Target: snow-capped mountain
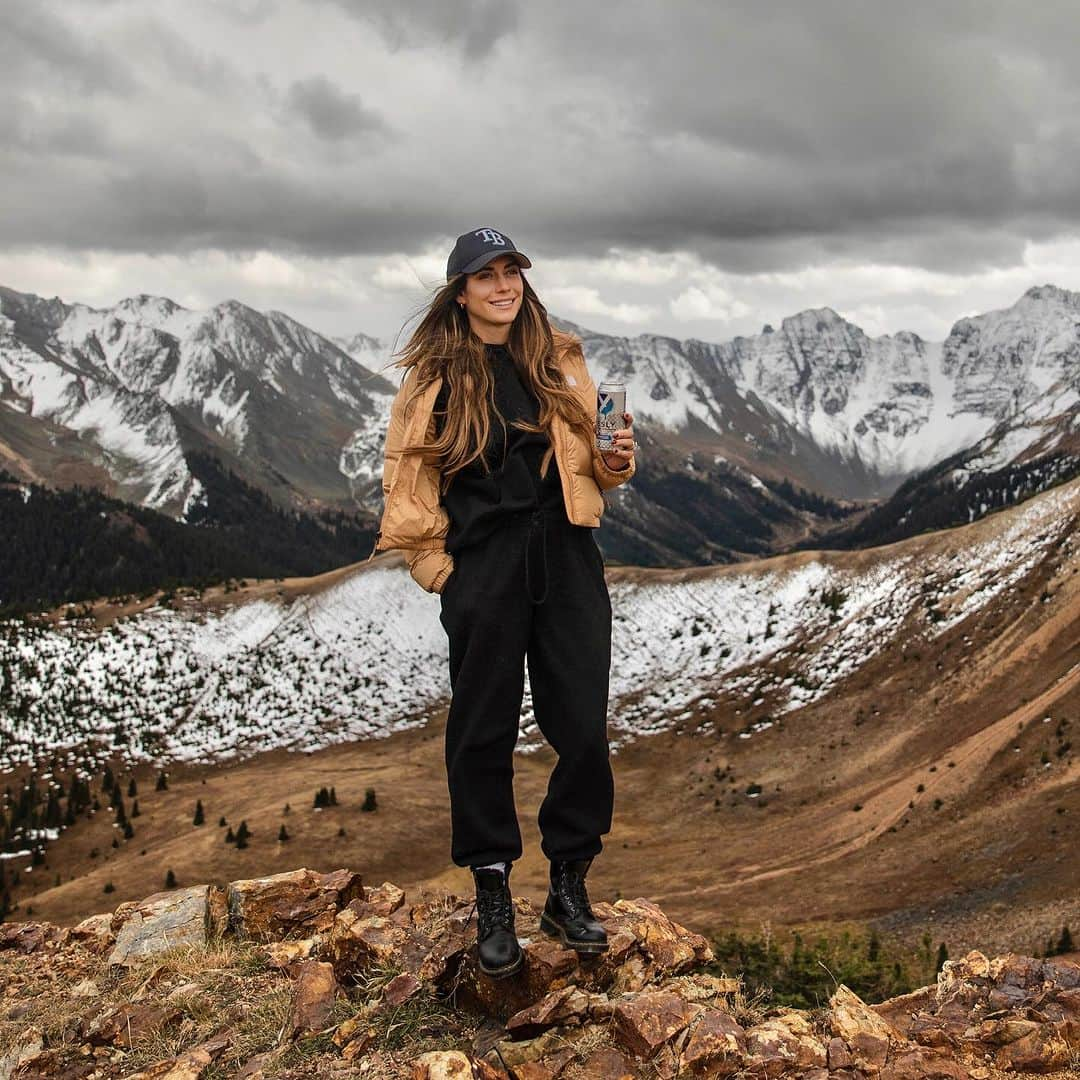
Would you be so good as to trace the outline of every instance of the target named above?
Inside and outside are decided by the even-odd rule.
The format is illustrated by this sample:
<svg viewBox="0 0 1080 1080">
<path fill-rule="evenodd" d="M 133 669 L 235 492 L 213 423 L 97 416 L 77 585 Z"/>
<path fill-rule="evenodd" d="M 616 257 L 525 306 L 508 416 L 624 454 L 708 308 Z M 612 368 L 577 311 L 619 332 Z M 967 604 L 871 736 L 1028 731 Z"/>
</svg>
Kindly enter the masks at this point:
<svg viewBox="0 0 1080 1080">
<path fill-rule="evenodd" d="M 593 377 L 623 379 L 637 423 L 641 457 L 635 483 L 614 493 L 605 541 L 610 556 L 643 564 L 726 561 L 745 553 L 762 554 L 831 529 L 849 501 L 886 498 L 912 476 L 956 458 L 955 482 L 1025 460 L 1076 452 L 1080 436 L 1080 295 L 1045 285 L 1030 290 L 1010 308 L 960 320 L 943 343 L 928 342 L 909 332 L 872 338 L 827 307 L 801 312 L 755 335 L 717 344 L 651 335 L 616 337 L 561 323 L 581 336 Z M 205 497 L 199 475 L 200 454 L 211 456 L 283 505 L 380 511 L 383 444 L 395 379 L 383 377 L 390 349 L 367 334 L 330 340 L 276 311 L 261 313 L 230 300 L 201 313 L 143 294 L 102 310 L 0 289 L 0 464 L 29 481 L 88 483 L 183 518 Z"/>
<path fill-rule="evenodd" d="M 165 298 L 139 295 L 102 310 L 0 289 L 0 437 L 6 445 L 5 459 L 44 479 L 85 469 L 92 482 L 104 475 L 117 495 L 181 516 L 200 495 L 200 485 L 188 459 L 192 450 L 210 451 L 228 467 L 287 505 L 352 505 L 352 483 L 365 486 L 372 464 L 360 453 L 344 454 L 357 432 L 383 423 L 393 388 L 362 361 L 378 359 L 378 343 L 368 339 L 356 342 L 360 359 L 279 311 L 261 313 L 231 300 L 204 311 L 190 311 Z"/>
<path fill-rule="evenodd" d="M 718 345 L 659 337 L 616 338 L 580 331 L 595 371 L 626 380 L 633 411 L 640 420 L 677 432 L 707 426 L 721 438 L 733 437 L 743 463 L 794 476 L 807 487 L 839 497 L 878 497 L 889 494 L 902 480 L 992 436 L 995 451 L 986 466 L 1012 460 L 1037 444 L 1043 453 L 1072 430 L 1080 393 L 1080 295 L 1049 286 L 1030 289 L 1012 308 L 958 321 L 944 343 L 927 342 L 909 331 L 872 339 L 829 308 L 804 311 L 759 334 Z"/>
</svg>

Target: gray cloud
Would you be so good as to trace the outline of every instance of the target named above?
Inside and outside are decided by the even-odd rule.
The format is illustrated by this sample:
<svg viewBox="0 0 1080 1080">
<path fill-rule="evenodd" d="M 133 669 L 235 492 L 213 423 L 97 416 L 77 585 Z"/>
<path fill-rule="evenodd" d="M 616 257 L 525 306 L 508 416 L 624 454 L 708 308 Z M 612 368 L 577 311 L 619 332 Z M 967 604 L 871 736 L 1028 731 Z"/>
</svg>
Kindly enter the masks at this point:
<svg viewBox="0 0 1080 1080">
<path fill-rule="evenodd" d="M 303 119 L 319 137 L 331 140 L 341 140 L 357 134 L 385 132 L 386 126 L 379 115 L 363 106 L 358 95 L 344 93 L 324 75 L 293 82 L 286 95 L 287 108 Z"/>
<path fill-rule="evenodd" d="M 1080 233 L 1080 69 L 1075 64 L 1072 4 L 1045 0 L 1034 8 L 1006 0 L 854 4 L 846 0 L 752 0 L 592 3 L 558 0 L 533 5 L 487 0 L 192 0 L 192 4 L 48 1 L 10 6 L 0 44 L 0 85 L 9 106 L 0 121 L 0 164 L 6 181 L 0 228 L 6 245 L 155 253 L 270 250 L 314 256 L 415 254 L 481 222 L 503 227 L 539 257 L 602 256 L 611 249 L 691 253 L 721 270 L 744 275 L 796 270 L 824 262 L 896 264 L 956 274 L 1016 265 L 1028 243 Z"/>
<path fill-rule="evenodd" d="M 499 40 L 516 29 L 519 15 L 517 0 L 458 0 L 452 3 L 429 0 L 330 0 L 355 17 L 373 24 L 383 36 L 392 49 L 412 48 L 433 44 L 452 43 L 460 46 L 466 59 L 480 59 L 490 52 Z"/>
</svg>

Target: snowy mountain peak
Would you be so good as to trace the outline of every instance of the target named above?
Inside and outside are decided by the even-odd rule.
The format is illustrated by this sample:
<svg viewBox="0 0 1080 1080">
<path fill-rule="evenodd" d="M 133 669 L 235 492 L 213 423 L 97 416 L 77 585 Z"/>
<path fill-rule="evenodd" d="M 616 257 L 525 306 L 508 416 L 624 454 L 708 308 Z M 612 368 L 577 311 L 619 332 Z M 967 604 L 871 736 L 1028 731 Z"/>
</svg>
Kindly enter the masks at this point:
<svg viewBox="0 0 1080 1080">
<path fill-rule="evenodd" d="M 1080 294 L 1051 284 L 1030 287 L 1015 306 L 1020 306 L 1024 300 L 1053 301 L 1074 308 L 1080 309 Z"/>
</svg>

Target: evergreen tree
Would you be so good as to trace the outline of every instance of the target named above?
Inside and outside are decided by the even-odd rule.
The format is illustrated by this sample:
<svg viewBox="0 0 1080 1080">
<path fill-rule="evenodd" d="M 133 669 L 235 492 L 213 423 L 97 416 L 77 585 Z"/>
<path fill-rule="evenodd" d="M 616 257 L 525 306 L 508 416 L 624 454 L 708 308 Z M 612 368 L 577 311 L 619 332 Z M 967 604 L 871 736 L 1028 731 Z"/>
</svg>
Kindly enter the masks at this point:
<svg viewBox="0 0 1080 1080">
<path fill-rule="evenodd" d="M 123 797 L 119 794 L 117 788 L 117 793 L 115 797 L 115 810 L 116 808 L 115 820 L 117 824 L 122 826 L 127 820 Z"/>
<path fill-rule="evenodd" d="M 218 825 L 220 829 L 220 827 L 225 827 L 227 824 L 227 820 L 223 814 L 219 819 Z"/>
<path fill-rule="evenodd" d="M 107 894 L 112 894 L 115 890 L 115 886 L 111 881 L 107 881 L 103 887 L 103 892 Z"/>
<path fill-rule="evenodd" d="M 167 777 L 165 771 L 160 771 L 156 782 L 155 789 L 158 792 L 167 790 L 168 786 Z"/>
<path fill-rule="evenodd" d="M 203 806 L 201 800 L 197 800 L 193 821 L 193 826 L 201 826 L 205 823 L 205 818 Z"/>
<path fill-rule="evenodd" d="M 1069 927 L 1065 925 L 1056 947 L 1056 954 L 1067 954 L 1076 951 Z"/>
<path fill-rule="evenodd" d="M 339 838 L 346 837 L 346 831 L 344 826 L 340 826 L 337 834 Z"/>
<path fill-rule="evenodd" d="M 238 828 L 236 836 L 236 845 L 238 849 L 242 849 L 248 847 L 248 840 L 251 834 L 246 823 L 246 820 L 242 820 Z"/>
<path fill-rule="evenodd" d="M 137 799 L 134 799 L 132 803 L 132 809 L 131 807 L 130 817 L 134 818 L 140 816 L 140 811 L 138 801 Z"/>
<path fill-rule="evenodd" d="M 230 844 L 235 842 L 236 838 L 231 827 L 229 827 L 225 835 L 225 842 Z"/>
<path fill-rule="evenodd" d="M 360 810 L 367 812 L 371 812 L 376 811 L 377 807 L 375 789 L 371 788 L 367 788 L 365 792 L 365 798 Z"/>
<path fill-rule="evenodd" d="M 947 948 L 943 941 L 939 946 L 937 953 L 935 965 L 935 974 L 940 973 L 944 964 L 949 958 Z"/>
<path fill-rule="evenodd" d="M 284 823 L 282 823 L 279 830 L 278 839 L 279 842 L 285 842 L 290 839 L 288 834 Z"/>
<path fill-rule="evenodd" d="M 102 779 L 102 790 L 105 792 L 111 792 L 115 786 L 115 778 L 112 770 L 108 762 L 105 766 Z"/>
<path fill-rule="evenodd" d="M 137 794 L 137 788 L 136 781 L 133 776 L 129 782 L 127 793 L 129 798 L 134 798 Z"/>
<path fill-rule="evenodd" d="M 337 806 L 338 802 L 335 788 L 332 786 L 329 791 L 329 805 L 333 806 Z"/>
<path fill-rule="evenodd" d="M 167 872 L 165 880 L 165 889 L 170 890 L 177 888 L 177 880 L 174 871 L 170 868 Z"/>
<path fill-rule="evenodd" d="M 134 835 L 134 830 L 130 821 L 126 821 L 124 825 L 123 834 L 125 839 L 131 839 Z"/>
</svg>

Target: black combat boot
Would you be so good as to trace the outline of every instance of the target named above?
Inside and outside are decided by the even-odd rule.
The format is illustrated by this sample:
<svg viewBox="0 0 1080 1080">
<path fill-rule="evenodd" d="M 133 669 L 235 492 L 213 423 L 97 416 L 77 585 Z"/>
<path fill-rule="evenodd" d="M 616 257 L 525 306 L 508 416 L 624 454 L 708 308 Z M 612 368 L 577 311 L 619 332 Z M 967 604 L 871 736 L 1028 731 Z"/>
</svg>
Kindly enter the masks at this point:
<svg viewBox="0 0 1080 1080">
<path fill-rule="evenodd" d="M 503 978 L 513 974 L 522 967 L 524 956 L 516 936 L 513 902 L 508 883 L 510 863 L 505 873 L 493 868 L 472 868 L 476 889 L 477 934 L 479 966 L 483 973 L 493 978 Z"/>
<path fill-rule="evenodd" d="M 592 862 L 592 858 L 584 860 L 566 861 L 552 861 L 550 868 L 550 890 L 540 922 L 541 929 L 550 936 L 559 938 L 564 945 L 580 953 L 602 953 L 608 949 L 607 935 L 604 928 L 596 919 L 590 905 L 585 885 L 585 877 Z"/>
</svg>

